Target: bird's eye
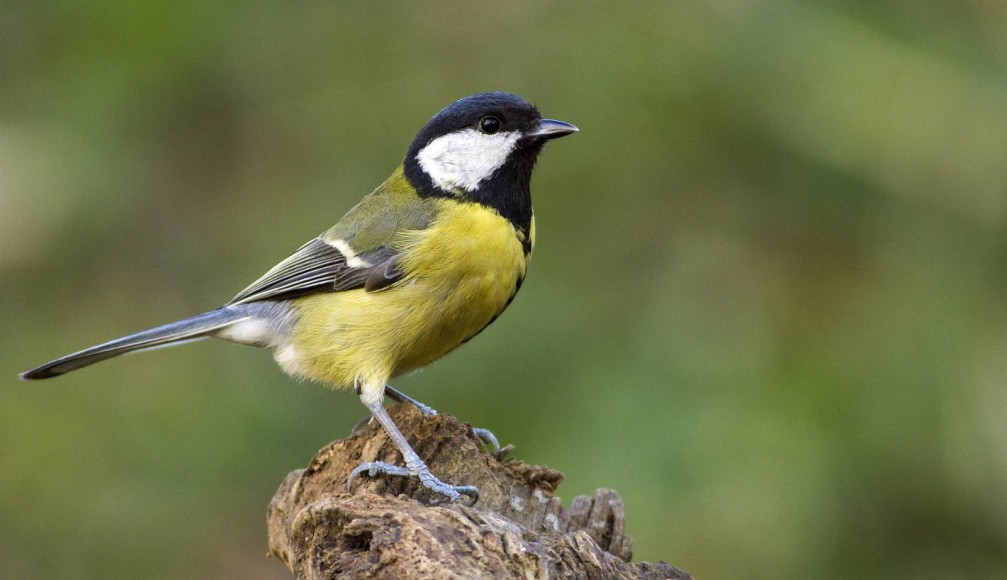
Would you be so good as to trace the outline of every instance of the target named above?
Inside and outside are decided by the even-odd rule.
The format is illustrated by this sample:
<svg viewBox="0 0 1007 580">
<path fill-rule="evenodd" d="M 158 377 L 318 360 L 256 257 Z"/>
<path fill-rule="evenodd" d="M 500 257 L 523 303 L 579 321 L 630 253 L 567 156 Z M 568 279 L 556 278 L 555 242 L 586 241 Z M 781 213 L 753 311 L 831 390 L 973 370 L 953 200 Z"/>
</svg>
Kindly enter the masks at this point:
<svg viewBox="0 0 1007 580">
<path fill-rule="evenodd" d="M 492 135 L 498 132 L 501 127 L 501 123 L 498 118 L 491 116 L 485 116 L 479 122 L 479 128 L 481 132 Z"/>
</svg>

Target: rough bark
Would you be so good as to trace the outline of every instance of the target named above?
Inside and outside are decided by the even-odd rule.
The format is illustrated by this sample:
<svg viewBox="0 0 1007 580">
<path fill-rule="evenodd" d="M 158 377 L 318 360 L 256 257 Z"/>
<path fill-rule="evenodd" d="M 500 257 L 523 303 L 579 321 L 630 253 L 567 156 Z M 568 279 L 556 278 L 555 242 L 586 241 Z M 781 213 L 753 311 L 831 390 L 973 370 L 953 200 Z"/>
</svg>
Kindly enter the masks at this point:
<svg viewBox="0 0 1007 580">
<path fill-rule="evenodd" d="M 631 564 L 631 540 L 624 532 L 625 510 L 617 492 L 599 488 L 592 497 L 578 496 L 565 511 L 554 493 L 563 476 L 555 470 L 504 459 L 509 448 L 495 455 L 487 451 L 469 426 L 448 415 L 425 417 L 415 407 L 400 404 L 389 409 L 393 419 L 433 472 L 444 481 L 478 486 L 481 498 L 473 505 L 436 503 L 441 500 L 412 478 L 360 476 L 351 494 L 346 487 L 347 475 L 359 463 L 373 461 L 401 462 L 401 457 L 379 426 L 372 423 L 320 450 L 308 467 L 289 474 L 272 499 L 268 513 L 270 552 L 286 564 L 297 578 L 316 579 L 372 577 L 377 578 L 691 578 L 685 573 L 663 562 Z"/>
</svg>

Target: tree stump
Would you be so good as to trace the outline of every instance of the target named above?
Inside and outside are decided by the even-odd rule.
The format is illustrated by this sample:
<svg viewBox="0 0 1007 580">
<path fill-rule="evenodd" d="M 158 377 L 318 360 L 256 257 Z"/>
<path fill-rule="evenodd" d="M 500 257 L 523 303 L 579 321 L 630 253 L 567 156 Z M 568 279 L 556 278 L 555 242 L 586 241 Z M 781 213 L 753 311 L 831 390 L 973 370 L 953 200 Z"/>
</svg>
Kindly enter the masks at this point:
<svg viewBox="0 0 1007 580">
<path fill-rule="evenodd" d="M 316 579 L 372 577 L 389 578 L 636 578 L 687 579 L 691 576 L 663 562 L 631 564 L 631 539 L 624 534 L 625 511 L 620 497 L 614 490 L 598 489 L 593 497 L 577 496 L 565 511 L 554 491 L 564 476 L 555 470 L 504 459 L 510 446 L 493 455 L 466 425 L 449 415 L 424 416 L 412 405 L 399 404 L 389 409 L 392 418 L 433 472 L 445 482 L 478 486 L 481 495 L 475 505 L 447 504 L 412 478 L 359 476 L 351 494 L 345 482 L 352 469 L 363 462 L 382 461 L 399 464 L 402 458 L 379 425 L 372 421 L 346 438 L 324 446 L 307 466 L 288 475 L 268 505 L 269 551 L 285 563 L 297 578 Z"/>
</svg>

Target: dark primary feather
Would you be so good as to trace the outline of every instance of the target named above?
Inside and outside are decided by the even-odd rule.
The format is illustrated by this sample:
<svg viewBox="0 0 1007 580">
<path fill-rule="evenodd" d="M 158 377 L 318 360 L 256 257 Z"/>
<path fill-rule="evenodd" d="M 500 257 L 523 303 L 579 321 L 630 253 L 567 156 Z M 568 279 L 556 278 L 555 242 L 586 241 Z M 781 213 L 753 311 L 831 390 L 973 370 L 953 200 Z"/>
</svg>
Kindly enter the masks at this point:
<svg viewBox="0 0 1007 580">
<path fill-rule="evenodd" d="M 228 304 L 238 304 L 270 299 L 274 300 L 291 298 L 312 292 L 341 291 L 364 287 L 366 280 L 376 271 L 383 271 L 388 261 L 393 258 L 393 252 L 381 247 L 360 257 L 373 265 L 355 268 L 348 265 L 344 256 L 334 246 L 316 237 L 304 245 L 291 255 L 233 298 Z"/>
</svg>

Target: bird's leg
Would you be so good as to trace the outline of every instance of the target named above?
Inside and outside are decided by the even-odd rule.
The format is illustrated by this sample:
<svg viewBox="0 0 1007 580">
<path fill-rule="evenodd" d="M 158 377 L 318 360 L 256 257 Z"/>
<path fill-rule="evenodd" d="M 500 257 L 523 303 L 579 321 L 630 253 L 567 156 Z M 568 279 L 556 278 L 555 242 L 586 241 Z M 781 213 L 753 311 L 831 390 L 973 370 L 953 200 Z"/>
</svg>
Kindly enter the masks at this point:
<svg viewBox="0 0 1007 580">
<path fill-rule="evenodd" d="M 358 475 L 365 472 L 371 477 L 382 475 L 390 475 L 408 477 L 417 477 L 424 486 L 434 492 L 446 496 L 450 502 L 458 501 L 462 494 L 469 496 L 474 503 L 478 498 L 479 494 L 477 488 L 473 486 L 456 486 L 445 483 L 434 476 L 426 465 L 410 445 L 395 424 L 379 399 L 373 402 L 363 401 L 368 408 L 384 429 L 402 455 L 405 463 L 405 468 L 383 462 L 373 462 L 361 464 L 354 469 L 348 477 L 347 485 L 351 490 L 354 478 Z"/>
<path fill-rule="evenodd" d="M 385 395 L 389 398 L 396 402 L 413 405 L 419 409 L 424 416 L 435 416 L 439 413 L 434 409 L 424 404 L 387 384 L 385 388 Z"/>
<path fill-rule="evenodd" d="M 385 388 L 385 394 L 391 399 L 396 402 L 409 404 L 418 408 L 424 416 L 435 416 L 439 413 L 434 409 L 410 397 L 404 393 L 388 385 Z M 493 433 L 487 429 L 472 427 L 474 434 L 484 442 L 492 446 L 494 453 L 499 452 L 501 448 L 497 439 Z"/>
</svg>

